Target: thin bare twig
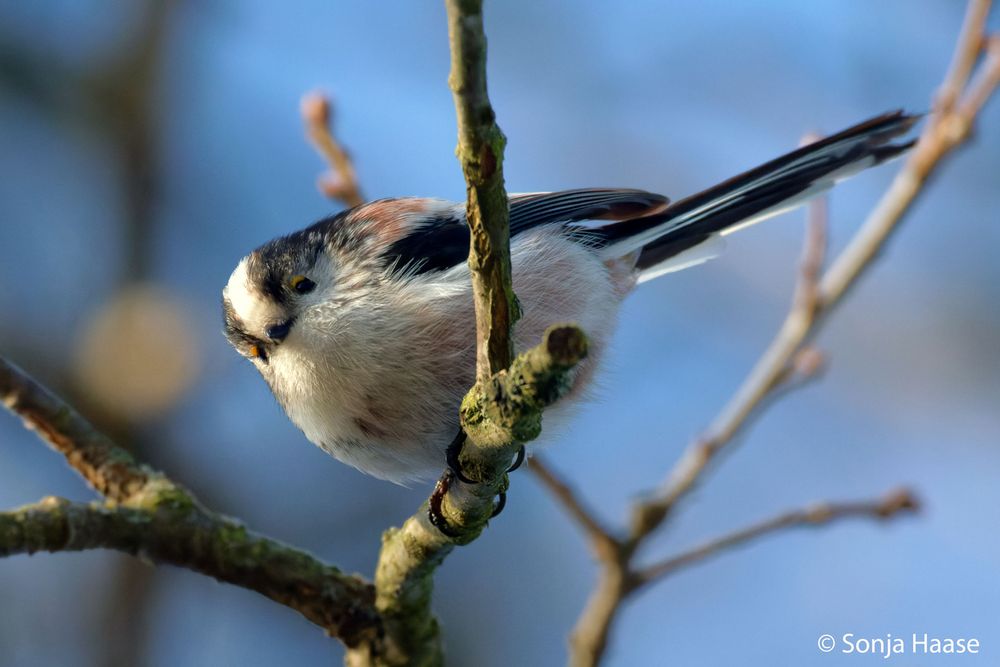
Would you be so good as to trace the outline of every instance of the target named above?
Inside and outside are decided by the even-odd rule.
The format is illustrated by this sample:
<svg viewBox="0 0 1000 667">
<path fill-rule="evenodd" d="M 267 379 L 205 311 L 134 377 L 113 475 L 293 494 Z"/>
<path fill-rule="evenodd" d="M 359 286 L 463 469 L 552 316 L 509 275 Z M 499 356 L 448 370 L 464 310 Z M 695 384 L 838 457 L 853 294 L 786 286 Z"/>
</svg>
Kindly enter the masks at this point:
<svg viewBox="0 0 1000 667">
<path fill-rule="evenodd" d="M 977 43 L 986 45 L 989 49 L 970 85 L 967 73 L 959 80 L 951 80 L 962 73 L 950 73 L 946 87 L 955 86 L 964 91 L 957 106 L 949 111 L 936 111 L 931 117 L 916 146 L 890 186 L 861 228 L 827 271 L 821 282 L 821 311 L 826 312 L 835 307 L 858 278 L 873 262 L 922 188 L 927 179 L 946 155 L 968 138 L 974 121 L 979 111 L 1000 84 L 1000 43 L 995 36 L 985 40 L 978 36 L 966 35 L 966 39 L 975 39 Z M 979 4 L 980 0 L 971 0 L 970 12 Z"/>
<path fill-rule="evenodd" d="M 944 80 L 937 93 L 934 106 L 935 110 L 946 113 L 951 111 L 958 100 L 980 55 L 987 20 L 992 2 L 992 0 L 970 0 L 950 66 Z"/>
<path fill-rule="evenodd" d="M 669 494 L 634 503 L 631 527 L 628 539 L 617 543 L 615 551 L 610 551 L 599 542 L 594 542 L 593 547 L 599 553 L 610 553 L 614 557 L 602 558 L 602 570 L 598 583 L 570 637 L 570 664 L 576 667 L 590 667 L 597 664 L 603 655 L 619 608 L 641 583 L 632 568 L 633 557 L 643 542 L 662 522 L 673 505 L 697 480 L 702 472 L 726 441 L 720 434 L 713 439 L 708 437 L 698 441 L 686 451 L 672 471 Z M 826 229 L 825 208 L 813 206 L 810 212 L 799 277 L 791 310 L 781 330 L 800 326 L 816 310 L 817 282 L 826 248 Z M 811 347 L 804 347 L 779 365 L 769 364 L 766 378 L 760 381 L 761 396 L 752 395 L 757 410 L 768 397 L 777 396 L 780 391 L 800 386 L 818 375 L 823 365 L 822 353 Z M 776 353 L 769 349 L 764 358 L 772 358 Z M 738 413 L 743 421 L 751 415 Z M 741 403 L 746 403 L 751 399 L 743 398 Z"/>
<path fill-rule="evenodd" d="M 631 558 L 643 541 L 663 523 L 677 503 L 693 489 L 717 454 L 734 440 L 763 406 L 796 385 L 794 379 L 813 376 L 822 366 L 822 355 L 809 344 L 829 314 L 875 260 L 934 170 L 945 156 L 968 139 L 974 120 L 1000 83 L 1000 36 L 986 37 L 981 33 L 991 3 L 987 0 L 970 0 L 967 15 L 951 66 L 938 95 L 938 103 L 915 147 L 888 189 L 854 237 L 825 273 L 820 274 L 822 263 L 821 223 L 811 224 L 796 296 L 781 329 L 737 392 L 701 438 L 687 448 L 656 494 L 633 505 L 629 538 L 624 542 L 620 559 L 604 561 L 600 579 L 571 636 L 571 665 L 584 666 L 596 665 L 603 653 L 618 610 L 641 576 L 631 570 Z M 796 523 L 796 516 L 784 517 L 724 539 L 657 566 L 665 573 L 742 540 Z M 984 50 L 985 56 L 973 76 L 974 65 Z"/>
<path fill-rule="evenodd" d="M 818 503 L 803 509 L 793 510 L 714 539 L 637 571 L 631 579 L 632 587 L 637 588 L 647 585 L 687 567 L 701 562 L 724 551 L 786 529 L 800 527 L 820 527 L 835 521 L 852 518 L 868 518 L 878 520 L 890 519 L 902 512 L 919 510 L 919 500 L 907 488 L 891 492 L 882 499 L 847 502 L 828 502 Z"/>
<path fill-rule="evenodd" d="M 302 97 L 300 107 L 308 138 L 318 152 L 329 164 L 330 171 L 318 177 L 317 186 L 324 195 L 339 200 L 349 207 L 359 206 L 365 201 L 360 189 L 353 162 L 346 151 L 337 140 L 332 130 L 332 105 L 328 97 L 318 92 L 311 92 Z"/>
<path fill-rule="evenodd" d="M 567 512 L 585 531 L 600 560 L 615 559 L 621 547 L 621 543 L 597 518 L 570 486 L 560 478 L 543 458 L 536 454 L 529 459 L 528 466 L 539 480 L 560 503 Z"/>
<path fill-rule="evenodd" d="M 822 367 L 822 355 L 812 348 L 803 348 L 802 344 L 815 319 L 820 299 L 819 282 L 826 250 L 826 230 L 825 207 L 821 204 L 810 209 L 799 274 L 790 310 L 777 335 L 731 400 L 709 427 L 704 436 L 688 448 L 672 470 L 659 495 L 633 506 L 630 540 L 636 544 L 659 526 L 675 503 L 693 487 L 716 454 L 727 444 L 772 395 L 785 386 L 801 386 L 801 381 L 814 377 Z M 800 382 L 788 384 L 792 379 Z"/>
<path fill-rule="evenodd" d="M 921 134 L 919 141 L 888 189 L 862 226 L 819 281 L 816 301 L 812 309 L 793 308 L 775 339 L 731 401 L 709 428 L 705 437 L 691 447 L 671 473 L 657 497 L 637 508 L 633 536 L 654 529 L 674 504 L 691 489 L 716 452 L 736 435 L 780 382 L 791 360 L 821 328 L 825 316 L 839 303 L 865 270 L 870 267 L 896 229 L 930 175 L 948 153 L 968 138 L 976 114 L 1000 82 L 1000 47 L 993 38 L 988 40 L 966 34 L 963 39 L 975 39 L 977 44 L 988 44 L 990 50 L 971 86 L 967 87 L 968 79 L 952 80 L 962 72 L 950 73 L 946 86 L 956 85 L 965 92 L 952 112 L 935 112 Z M 972 0 L 969 11 L 978 11 L 979 0 Z M 968 47 L 959 43 L 958 51 Z"/>
<path fill-rule="evenodd" d="M 958 116 L 964 119 L 967 124 L 971 124 L 993 93 L 1000 85 L 1000 34 L 987 37 L 985 43 L 986 59 L 974 78 L 969 84 L 967 93 L 962 99 L 957 111 Z"/>
<path fill-rule="evenodd" d="M 810 317 L 814 317 L 819 301 L 819 284 L 826 258 L 828 243 L 829 211 L 829 195 L 823 195 L 810 201 L 807 207 L 806 232 L 800 265 L 800 271 L 793 299 L 792 311 Z"/>
</svg>

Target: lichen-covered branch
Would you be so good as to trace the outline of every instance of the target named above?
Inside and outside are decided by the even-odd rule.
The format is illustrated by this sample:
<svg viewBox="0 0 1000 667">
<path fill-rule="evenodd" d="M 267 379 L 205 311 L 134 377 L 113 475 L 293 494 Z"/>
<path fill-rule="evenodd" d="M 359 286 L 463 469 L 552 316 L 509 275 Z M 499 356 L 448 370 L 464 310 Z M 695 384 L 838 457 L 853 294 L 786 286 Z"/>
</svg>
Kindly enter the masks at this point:
<svg viewBox="0 0 1000 667">
<path fill-rule="evenodd" d="M 14 365 L 0 357 L 0 402 L 10 411 L 22 418 L 25 426 L 66 457 L 67 462 L 99 493 L 110 500 L 124 502 L 142 492 L 152 480 L 159 481 L 161 475 L 152 469 L 137 462 L 131 454 L 115 445 L 109 438 L 97 430 L 70 407 Z"/>
<path fill-rule="evenodd" d="M 276 541 L 255 534 L 236 521 L 211 513 L 190 499 L 174 495 L 170 500 L 160 499 L 133 506 L 71 503 L 51 496 L 34 505 L 0 513 L 0 556 L 49 552 L 112 549 L 158 563 L 176 565 L 257 592 L 296 611 L 351 646 L 377 635 L 378 619 L 373 606 L 373 587 L 358 577 L 349 576 L 303 552 Z"/>
<path fill-rule="evenodd" d="M 541 344 L 518 356 L 509 369 L 498 372 L 484 382 L 477 383 L 466 396 L 461 407 L 461 420 L 467 437 L 476 447 L 475 456 L 463 460 L 468 475 L 475 479 L 488 479 L 509 464 L 512 445 L 532 441 L 541 433 L 542 411 L 563 395 L 569 388 L 570 378 L 569 371 L 587 355 L 587 338 L 581 330 L 573 324 L 552 325 L 545 333 Z"/>
<path fill-rule="evenodd" d="M 497 124 L 488 96 L 486 78 L 486 40 L 482 16 L 482 0 L 445 0 L 451 50 L 451 68 L 449 79 L 456 109 L 458 128 L 458 144 L 456 150 L 467 183 L 467 216 L 471 234 L 471 248 L 469 259 L 476 310 L 477 340 L 477 381 L 484 382 L 495 373 L 507 368 L 514 357 L 510 331 L 519 314 L 511 283 L 511 268 L 509 246 L 508 198 L 505 190 L 502 165 L 506 139 Z"/>
<path fill-rule="evenodd" d="M 0 513 L 0 557 L 21 553 L 107 548 L 190 569 L 228 583 L 251 589 L 295 610 L 350 646 L 366 642 L 379 633 L 373 586 L 356 576 L 348 575 L 302 551 L 255 534 L 236 521 L 205 509 L 190 493 L 158 471 L 141 464 L 97 430 L 70 407 L 9 362 L 0 357 L 0 401 L 59 452 L 107 500 L 106 504 L 85 505 L 52 498 L 14 511 Z"/>
<path fill-rule="evenodd" d="M 482 0 L 446 0 L 451 58 L 449 81 L 453 93 L 458 125 L 457 153 L 467 185 L 466 213 L 471 235 L 469 261 L 477 328 L 476 383 L 462 402 L 461 417 L 465 444 L 459 460 L 466 475 L 478 483 L 465 484 L 446 472 L 431 498 L 400 528 L 386 531 L 375 579 L 377 605 L 386 630 L 380 645 L 358 648 L 348 655 L 349 664 L 436 665 L 443 661 L 437 624 L 430 611 L 433 572 L 455 545 L 468 543 L 480 535 L 493 512 L 493 499 L 507 488 L 506 470 L 517 448 L 540 433 L 541 411 L 561 396 L 567 387 L 570 369 L 586 354 L 586 336 L 573 324 L 550 327 L 541 344 L 514 359 L 511 331 L 519 313 L 511 282 L 508 197 L 504 188 L 502 165 L 505 142 L 488 99 L 486 80 L 486 43 L 482 13 Z M 447 534 L 431 524 L 427 514 L 432 502 L 436 515 L 448 522 Z"/>
<path fill-rule="evenodd" d="M 440 511 L 457 533 L 448 537 L 432 524 L 427 516 L 427 502 L 399 528 L 386 531 L 375 576 L 376 606 L 383 623 L 384 633 L 375 643 L 357 648 L 347 657 L 350 665 L 438 665 L 443 661 L 438 627 L 430 608 L 434 571 L 456 545 L 468 543 L 478 537 L 490 516 L 499 482 L 470 485 L 455 483 L 443 498 Z M 476 436 L 485 441 L 508 442 L 515 435 L 526 437 L 538 432 L 542 410 L 561 397 L 567 386 L 567 372 L 587 354 L 586 337 L 574 325 L 555 325 L 547 331 L 541 344 L 519 355 L 507 371 L 499 373 L 470 393 L 465 408 L 477 415 L 469 418 Z"/>
</svg>

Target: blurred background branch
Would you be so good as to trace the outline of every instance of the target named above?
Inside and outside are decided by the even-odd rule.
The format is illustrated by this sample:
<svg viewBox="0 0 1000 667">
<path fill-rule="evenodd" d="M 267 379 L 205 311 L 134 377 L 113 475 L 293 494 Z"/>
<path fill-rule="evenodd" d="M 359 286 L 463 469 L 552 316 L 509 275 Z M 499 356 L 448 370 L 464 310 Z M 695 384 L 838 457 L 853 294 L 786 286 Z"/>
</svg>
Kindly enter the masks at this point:
<svg viewBox="0 0 1000 667">
<path fill-rule="evenodd" d="M 147 450 L 156 449 L 157 434 L 135 437 L 138 423 L 171 408 L 196 378 L 197 349 L 185 324 L 186 305 L 167 290 L 151 287 L 157 208 L 163 180 L 158 101 L 162 70 L 171 21 L 182 2 L 178 0 L 153 0 L 136 4 L 137 15 L 131 40 L 99 68 L 83 72 L 43 52 L 0 48 L 0 78 L 9 81 L 44 112 L 57 118 L 74 110 L 106 139 L 117 161 L 123 201 L 119 228 L 122 250 L 116 288 L 106 298 L 104 304 L 91 315 L 87 333 L 78 337 L 73 366 L 48 369 L 47 377 L 128 450 L 137 450 L 143 441 Z M 100 661 L 109 665 L 135 665 L 145 652 L 144 639 L 149 602 L 155 587 L 153 571 L 130 559 L 120 559 L 107 599 L 98 636 L 128 636 L 129 642 L 94 642 L 107 652 Z M 51 356 L 41 351 L 30 356 L 43 360 Z M 33 348 L 33 340 L 23 342 Z"/>
<path fill-rule="evenodd" d="M 307 137 L 317 151 L 328 163 L 330 170 L 318 178 L 317 185 L 321 193 L 328 197 L 341 201 L 348 207 L 354 207 L 362 204 L 365 200 L 361 192 L 353 162 L 347 152 L 336 138 L 333 129 L 333 106 L 328 96 L 315 90 L 302 97 L 300 108 L 306 129 Z"/>
<path fill-rule="evenodd" d="M 719 537 L 653 564 L 641 568 L 634 573 L 629 583 L 632 590 L 655 582 L 684 568 L 701 562 L 724 551 L 740 546 L 764 536 L 787 529 L 803 527 L 820 527 L 843 519 L 860 518 L 883 520 L 895 518 L 897 514 L 904 512 L 914 512 L 919 510 L 919 500 L 907 488 L 890 492 L 880 499 L 848 502 L 819 502 L 803 509 L 790 511 Z"/>
</svg>

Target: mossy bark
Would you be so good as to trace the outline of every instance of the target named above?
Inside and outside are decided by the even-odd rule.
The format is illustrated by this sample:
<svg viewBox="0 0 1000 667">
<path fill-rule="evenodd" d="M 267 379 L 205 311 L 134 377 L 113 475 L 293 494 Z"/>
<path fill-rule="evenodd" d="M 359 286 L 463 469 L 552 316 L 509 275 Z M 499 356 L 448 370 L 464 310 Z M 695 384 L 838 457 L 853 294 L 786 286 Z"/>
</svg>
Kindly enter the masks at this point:
<svg viewBox="0 0 1000 667">
<path fill-rule="evenodd" d="M 148 561 L 184 567 L 222 581 L 253 590 L 295 610 L 350 646 L 372 642 L 380 632 L 380 619 L 374 605 L 374 587 L 357 576 L 348 575 L 305 552 L 251 532 L 235 520 L 208 510 L 187 490 L 153 468 L 141 464 L 57 397 L 0 357 L 0 402 L 55 449 L 106 499 L 104 503 L 82 504 L 54 498 L 0 514 L 0 557 L 14 554 L 107 548 L 131 554 Z"/>
<path fill-rule="evenodd" d="M 444 660 L 439 629 L 431 610 L 433 573 L 455 546 L 469 543 L 480 535 L 490 518 L 496 493 L 506 490 L 511 445 L 530 440 L 540 432 L 542 411 L 562 396 L 569 386 L 571 369 L 587 354 L 587 341 L 582 331 L 574 325 L 555 325 L 547 331 L 542 343 L 518 356 L 508 369 L 491 376 L 486 383 L 477 383 L 464 399 L 462 413 L 469 432 L 480 446 L 468 460 L 471 474 L 482 475 L 480 484 L 453 483 L 442 501 L 441 512 L 456 534 L 447 536 L 429 522 L 426 503 L 399 528 L 386 531 L 375 577 L 375 604 L 381 618 L 383 632 L 373 644 L 360 646 L 348 654 L 348 665 L 439 665 Z"/>
</svg>

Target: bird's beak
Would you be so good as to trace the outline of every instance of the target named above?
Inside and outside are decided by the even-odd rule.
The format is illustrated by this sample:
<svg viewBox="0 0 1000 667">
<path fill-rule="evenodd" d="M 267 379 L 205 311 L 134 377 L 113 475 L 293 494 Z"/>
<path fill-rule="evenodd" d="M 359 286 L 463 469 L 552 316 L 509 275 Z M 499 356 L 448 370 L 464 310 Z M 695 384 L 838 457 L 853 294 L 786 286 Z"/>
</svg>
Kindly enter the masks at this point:
<svg viewBox="0 0 1000 667">
<path fill-rule="evenodd" d="M 267 338 L 276 343 L 279 343 L 285 339 L 294 323 L 295 318 L 291 318 L 283 322 L 270 325 L 265 329 L 265 334 Z"/>
</svg>

